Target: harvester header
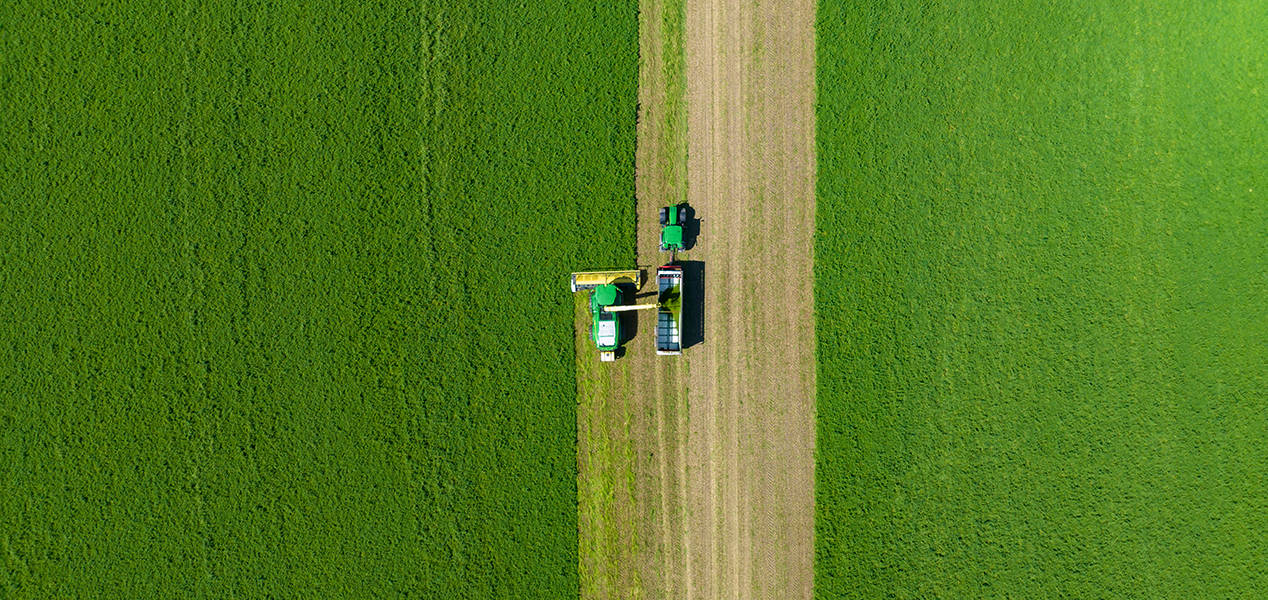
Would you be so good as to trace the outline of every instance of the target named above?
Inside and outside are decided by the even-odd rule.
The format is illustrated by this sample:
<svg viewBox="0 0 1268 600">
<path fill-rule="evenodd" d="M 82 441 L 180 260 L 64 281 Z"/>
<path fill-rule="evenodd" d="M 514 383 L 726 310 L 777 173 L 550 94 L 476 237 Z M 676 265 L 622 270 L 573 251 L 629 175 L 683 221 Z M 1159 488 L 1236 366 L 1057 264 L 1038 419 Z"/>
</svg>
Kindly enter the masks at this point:
<svg viewBox="0 0 1268 600">
<path fill-rule="evenodd" d="M 594 289 L 600 286 L 611 284 L 632 284 L 636 289 L 642 285 L 642 270 L 636 269 L 632 270 L 594 271 L 575 272 L 571 274 L 571 292 Z"/>
</svg>

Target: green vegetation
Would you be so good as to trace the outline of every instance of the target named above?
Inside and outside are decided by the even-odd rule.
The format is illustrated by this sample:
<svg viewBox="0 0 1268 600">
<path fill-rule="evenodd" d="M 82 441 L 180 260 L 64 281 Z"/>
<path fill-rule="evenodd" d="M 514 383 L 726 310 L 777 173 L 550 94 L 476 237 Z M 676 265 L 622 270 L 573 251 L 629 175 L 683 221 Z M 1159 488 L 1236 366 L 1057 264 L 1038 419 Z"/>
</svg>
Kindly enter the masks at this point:
<svg viewBox="0 0 1268 600">
<path fill-rule="evenodd" d="M 0 595 L 7 597 L 285 597 L 564 598 L 578 594 L 574 366 L 566 272 L 577 267 L 633 263 L 633 157 L 637 42 L 634 4 L 561 0 L 512 4 L 483 0 L 458 3 L 182 4 L 173 11 L 138 2 L 94 6 L 17 3 L 0 8 L 0 95 L 6 108 L 0 140 L 0 449 Z"/>
<path fill-rule="evenodd" d="M 684 41 L 685 33 L 685 0 L 659 0 L 658 10 L 661 17 L 661 71 L 659 81 L 665 94 L 660 134 L 660 167 L 664 173 L 666 185 L 672 194 L 666 204 L 674 205 L 686 202 L 687 186 L 686 162 L 687 158 L 686 93 L 686 71 Z"/>
<path fill-rule="evenodd" d="M 1261 597 L 1268 586 L 1268 453 L 1268 122 L 1263 115 L 1268 82 L 1268 17 L 1257 2 L 1167 3 L 974 2 L 870 6 L 822 1 L 818 17 L 819 180 L 816 279 L 819 375 L 817 460 L 816 593 L 819 598 L 1208 598 Z"/>
<path fill-rule="evenodd" d="M 653 157 L 644 159 L 653 173 L 647 173 L 651 187 L 644 193 L 653 197 L 664 196 L 664 202 L 671 205 L 686 202 L 687 182 L 686 74 L 684 40 L 685 30 L 685 0 L 639 0 L 639 15 L 641 39 L 640 54 L 641 119 L 643 124 L 639 134 L 641 150 Z"/>
<path fill-rule="evenodd" d="M 432 173 L 432 232 L 462 232 L 457 236 L 430 235 L 435 249 L 431 307 L 461 301 L 464 311 L 432 310 L 431 349 L 421 358 L 434 372 L 427 388 L 438 399 L 425 410 L 430 446 L 432 514 L 442 516 L 425 539 L 436 597 L 450 597 L 455 589 L 488 590 L 491 597 L 567 597 L 577 594 L 576 389 L 572 351 L 572 309 L 566 274 L 574 269 L 633 265 L 634 229 L 634 120 L 637 92 L 637 21 L 634 1 L 597 4 L 579 0 L 514 4 L 488 1 L 452 4 L 446 30 L 461 29 L 434 57 L 448 86 L 437 91 L 432 164 L 446 170 Z"/>
</svg>

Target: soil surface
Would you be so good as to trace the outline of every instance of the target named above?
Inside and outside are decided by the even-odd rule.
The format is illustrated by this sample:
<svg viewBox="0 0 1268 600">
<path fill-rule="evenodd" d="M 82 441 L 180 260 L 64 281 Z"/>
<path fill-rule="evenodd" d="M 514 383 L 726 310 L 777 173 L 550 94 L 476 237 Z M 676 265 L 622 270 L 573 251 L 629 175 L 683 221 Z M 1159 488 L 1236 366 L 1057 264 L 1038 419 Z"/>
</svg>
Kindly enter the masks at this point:
<svg viewBox="0 0 1268 600">
<path fill-rule="evenodd" d="M 686 596 L 704 598 L 810 598 L 813 582 L 815 391 L 815 344 L 813 302 L 813 237 L 815 218 L 814 72 L 814 2 L 810 0 L 741 2 L 726 0 L 699 0 L 687 2 L 686 43 L 688 137 L 688 199 L 701 218 L 700 237 L 690 257 L 705 263 L 704 341 L 689 355 L 688 396 L 688 490 L 690 555 Z"/>
</svg>

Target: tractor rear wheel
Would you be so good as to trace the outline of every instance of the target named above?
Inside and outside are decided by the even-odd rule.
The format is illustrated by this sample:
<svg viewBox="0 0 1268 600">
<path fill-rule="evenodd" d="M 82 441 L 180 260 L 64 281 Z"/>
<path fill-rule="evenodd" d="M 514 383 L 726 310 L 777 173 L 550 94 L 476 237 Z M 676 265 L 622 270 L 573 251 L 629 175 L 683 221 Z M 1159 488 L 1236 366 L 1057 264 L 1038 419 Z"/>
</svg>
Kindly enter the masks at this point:
<svg viewBox="0 0 1268 600">
<path fill-rule="evenodd" d="M 668 208 L 663 207 L 660 209 L 659 216 L 660 223 L 662 226 L 668 223 Z"/>
</svg>

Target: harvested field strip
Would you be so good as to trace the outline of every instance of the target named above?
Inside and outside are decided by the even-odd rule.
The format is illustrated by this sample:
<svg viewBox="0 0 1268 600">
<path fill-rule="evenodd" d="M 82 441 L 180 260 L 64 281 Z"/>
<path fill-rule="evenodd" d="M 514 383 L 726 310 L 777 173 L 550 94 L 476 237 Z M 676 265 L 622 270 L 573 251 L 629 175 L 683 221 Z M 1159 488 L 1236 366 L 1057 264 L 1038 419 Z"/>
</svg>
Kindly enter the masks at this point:
<svg viewBox="0 0 1268 600">
<path fill-rule="evenodd" d="M 581 598 L 636 598 L 641 596 L 640 572 L 633 567 L 640 559 L 640 517 L 634 501 L 636 480 L 634 450 L 631 437 L 632 413 L 637 407 L 627 404 L 630 381 L 629 362 L 601 363 L 589 335 L 590 312 L 587 293 L 579 293 L 575 300 L 578 452 L 578 510 Z"/>
<path fill-rule="evenodd" d="M 660 108 L 662 122 L 658 124 L 662 147 L 658 151 L 659 164 L 668 193 L 662 198 L 654 198 L 665 206 L 686 202 L 687 175 L 686 171 L 687 145 L 685 62 L 684 40 L 685 0 L 643 0 L 648 3 L 657 2 L 661 28 L 659 34 L 661 43 L 659 80 L 644 82 L 645 86 L 659 86 L 663 91 L 663 102 Z"/>
<path fill-rule="evenodd" d="M 640 208 L 637 219 L 654 220 L 658 207 L 683 202 L 686 198 L 686 176 L 687 137 L 685 90 L 685 54 L 683 43 L 685 12 L 685 0 L 640 0 L 640 72 L 637 185 Z M 650 265 L 657 254 L 658 232 L 649 229 L 648 248 L 639 247 L 640 258 Z"/>
<path fill-rule="evenodd" d="M 703 282 L 703 342 L 686 356 L 688 397 L 687 478 L 685 537 L 689 547 L 684 596 L 716 598 L 807 598 L 812 594 L 814 446 L 814 332 L 811 253 L 814 222 L 814 2 L 733 2 L 721 0 L 688 3 L 685 31 L 688 128 L 688 199 L 700 219 L 698 245 L 688 253 Z"/>
<path fill-rule="evenodd" d="M 1268 20 L 1258 4 L 1118 3 L 1059 6 L 1021 2 L 871 7 L 823 2 L 819 12 L 818 217 L 815 270 L 819 368 L 816 509 L 816 595 L 821 598 L 1026 597 L 1256 597 L 1268 584 L 1262 549 L 1268 541 L 1268 303 L 1268 128 L 1261 96 L 1268 87 Z"/>
</svg>

